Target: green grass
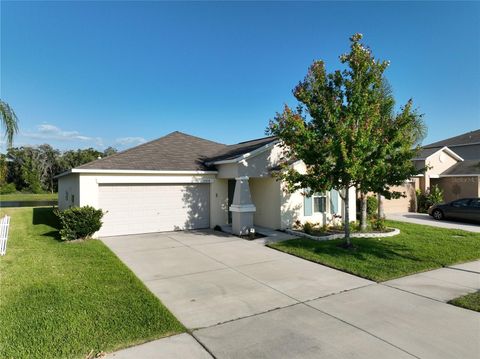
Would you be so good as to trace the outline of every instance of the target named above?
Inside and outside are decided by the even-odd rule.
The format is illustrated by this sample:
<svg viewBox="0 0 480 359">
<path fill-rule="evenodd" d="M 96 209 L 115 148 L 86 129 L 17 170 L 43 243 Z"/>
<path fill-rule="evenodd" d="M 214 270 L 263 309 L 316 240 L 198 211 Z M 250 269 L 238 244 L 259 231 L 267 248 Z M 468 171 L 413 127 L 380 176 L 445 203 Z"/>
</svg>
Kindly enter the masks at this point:
<svg viewBox="0 0 480 359">
<path fill-rule="evenodd" d="M 85 358 L 89 353 L 108 352 L 132 345 L 185 331 L 179 322 L 121 261 L 98 239 L 72 243 L 58 241 L 55 218 L 51 208 L 35 208 L 19 208 L 2 210 L 0 214 L 8 213 L 11 217 L 11 227 L 6 256 L 0 258 L 0 358 Z"/>
<path fill-rule="evenodd" d="M 457 306 L 475 311 L 480 312 L 480 291 L 477 291 L 477 292 L 469 294 L 466 295 L 449 301 L 449 303 Z"/>
<path fill-rule="evenodd" d="M 379 282 L 456 263 L 460 263 L 480 259 L 480 234 L 434 227 L 391 221 L 387 221 L 388 226 L 400 229 L 401 233 L 395 237 L 377 238 L 352 238 L 355 249 L 346 250 L 338 246 L 344 240 L 334 240 L 321 242 L 303 238 L 291 240 L 270 245 L 270 247 L 319 263 Z"/>
<path fill-rule="evenodd" d="M 16 192 L 18 193 L 6 194 L 0 194 L 0 201 L 32 201 L 39 200 L 37 201 L 50 200 L 57 200 L 58 198 L 58 194 L 56 193 L 44 193 L 40 194 L 26 193 Z"/>
</svg>

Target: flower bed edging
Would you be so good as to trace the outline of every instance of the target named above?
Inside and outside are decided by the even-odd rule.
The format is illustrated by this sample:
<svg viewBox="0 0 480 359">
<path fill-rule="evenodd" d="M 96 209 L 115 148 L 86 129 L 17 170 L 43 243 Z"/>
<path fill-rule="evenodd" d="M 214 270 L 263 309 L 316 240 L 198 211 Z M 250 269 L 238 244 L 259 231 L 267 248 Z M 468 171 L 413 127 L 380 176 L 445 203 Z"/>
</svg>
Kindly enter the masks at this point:
<svg viewBox="0 0 480 359">
<path fill-rule="evenodd" d="M 387 228 L 393 230 L 389 232 L 359 232 L 351 233 L 350 236 L 352 238 L 376 238 L 391 237 L 400 234 L 400 230 L 396 228 Z M 345 237 L 344 233 L 335 234 L 324 236 L 315 236 L 304 233 L 305 232 L 295 231 L 290 229 L 286 229 L 285 232 L 293 235 L 307 238 L 318 241 L 323 241 L 327 240 L 340 239 Z"/>
</svg>

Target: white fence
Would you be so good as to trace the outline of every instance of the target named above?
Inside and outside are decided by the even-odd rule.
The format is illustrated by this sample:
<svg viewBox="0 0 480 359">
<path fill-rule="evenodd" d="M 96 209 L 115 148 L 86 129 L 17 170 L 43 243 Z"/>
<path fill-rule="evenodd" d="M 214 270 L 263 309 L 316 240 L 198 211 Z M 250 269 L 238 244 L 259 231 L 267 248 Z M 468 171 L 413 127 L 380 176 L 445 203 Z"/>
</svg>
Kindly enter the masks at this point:
<svg viewBox="0 0 480 359">
<path fill-rule="evenodd" d="M 6 249 L 8 237 L 10 218 L 9 216 L 5 215 L 0 221 L 0 255 L 2 256 L 6 254 Z"/>
</svg>

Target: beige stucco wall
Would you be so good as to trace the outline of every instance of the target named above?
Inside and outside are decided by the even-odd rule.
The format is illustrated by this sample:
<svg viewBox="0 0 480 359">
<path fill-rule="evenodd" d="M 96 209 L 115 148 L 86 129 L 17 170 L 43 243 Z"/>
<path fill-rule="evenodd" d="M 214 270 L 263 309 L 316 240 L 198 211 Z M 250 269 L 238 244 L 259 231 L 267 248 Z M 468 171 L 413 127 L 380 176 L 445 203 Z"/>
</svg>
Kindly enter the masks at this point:
<svg viewBox="0 0 480 359">
<path fill-rule="evenodd" d="M 434 175 L 438 175 L 457 163 L 458 161 L 454 158 L 444 151 L 439 151 L 426 159 L 426 165 L 430 167 L 426 172 L 429 176 Z"/>
<path fill-rule="evenodd" d="M 327 213 L 314 213 L 310 216 L 304 216 L 304 197 L 301 190 L 293 193 L 287 193 L 285 183 L 281 183 L 280 187 L 281 193 L 281 229 L 290 228 L 297 219 L 303 223 L 307 221 L 322 225 L 329 222 L 332 216 L 330 213 L 330 193 L 327 193 L 326 209 Z M 350 201 L 349 199 L 349 213 L 350 221 L 355 221 L 356 213 L 356 207 L 355 188 L 351 187 L 349 190 Z M 299 161 L 292 165 L 294 169 L 300 172 L 306 171 L 306 167 L 304 163 Z M 338 201 L 342 218 L 345 218 L 345 207 L 342 199 L 339 196 Z"/>
<path fill-rule="evenodd" d="M 245 176 L 259 178 L 271 176 L 269 170 L 279 164 L 282 158 L 282 151 L 279 145 L 274 145 L 266 150 L 266 151 L 255 154 L 237 163 L 217 164 L 218 173 L 217 178 L 233 178 Z"/>
<path fill-rule="evenodd" d="M 428 157 L 427 157 L 425 161 L 417 161 L 416 166 L 427 167 L 423 177 L 420 179 L 419 186 L 420 190 L 423 192 L 427 191 L 431 186 L 431 179 L 435 178 L 449 168 L 459 162 L 445 151 L 439 151 Z"/>
<path fill-rule="evenodd" d="M 78 206 L 80 202 L 79 183 L 79 174 L 70 174 L 59 178 L 58 183 L 58 206 L 60 210 L 63 210 L 73 206 Z M 73 195 L 73 201 L 71 200 Z"/>
<path fill-rule="evenodd" d="M 418 186 L 416 188 L 416 183 L 419 183 L 419 179 L 415 179 L 415 180 L 411 182 L 407 182 L 401 186 L 395 186 L 391 187 L 391 191 L 402 192 L 407 197 L 401 197 L 397 199 L 384 199 L 383 204 L 385 213 L 397 213 L 410 212 L 414 211 L 415 190 Z"/>
<path fill-rule="evenodd" d="M 280 182 L 275 180 L 274 178 L 269 177 L 267 178 L 250 178 L 249 183 L 252 201 L 256 207 L 256 211 L 254 214 L 254 224 L 260 226 L 277 229 L 281 228 L 281 217 L 280 213 L 281 203 L 281 197 Z"/>
<path fill-rule="evenodd" d="M 227 224 L 228 220 L 228 180 L 224 179 L 217 179 L 211 184 L 210 193 L 210 223 L 211 229 L 217 225 L 223 225 Z"/>
<path fill-rule="evenodd" d="M 443 190 L 444 196 L 444 201 L 447 202 L 457 199 L 465 197 L 480 197 L 480 176 L 465 176 L 463 177 L 444 177 L 437 179 L 432 179 L 432 184 L 438 184 L 439 188 Z"/>
</svg>

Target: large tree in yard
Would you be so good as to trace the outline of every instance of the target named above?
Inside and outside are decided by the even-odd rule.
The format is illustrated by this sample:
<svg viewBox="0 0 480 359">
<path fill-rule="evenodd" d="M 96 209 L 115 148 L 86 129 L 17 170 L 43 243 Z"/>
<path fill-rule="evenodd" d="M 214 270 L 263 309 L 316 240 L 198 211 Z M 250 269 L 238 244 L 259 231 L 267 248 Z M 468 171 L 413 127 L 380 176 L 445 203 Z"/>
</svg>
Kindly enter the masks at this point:
<svg viewBox="0 0 480 359">
<path fill-rule="evenodd" d="M 283 112 L 276 115 L 275 119 L 270 122 L 267 132 L 278 137 L 287 157 L 303 161 L 307 169 L 305 173 L 301 173 L 286 165 L 279 175 L 286 182 L 288 191 L 323 192 L 332 189 L 338 190 L 345 204 L 345 214 L 344 219 L 346 246 L 351 248 L 350 233 L 350 221 L 355 219 L 349 218 L 349 188 L 355 187 L 364 192 L 389 188 L 387 183 L 380 184 L 370 179 L 372 175 L 387 171 L 380 163 L 390 156 L 397 155 L 402 158 L 410 157 L 406 152 L 397 154 L 393 148 L 405 148 L 389 143 L 393 139 L 398 139 L 405 128 L 398 125 L 405 116 L 392 116 L 387 118 L 384 114 L 385 106 L 389 105 L 386 97 L 383 74 L 389 62 L 376 60 L 369 49 L 360 42 L 362 34 L 355 34 L 350 38 L 351 42 L 350 52 L 341 56 L 340 60 L 346 69 L 327 73 L 324 61 L 316 61 L 312 64 L 304 80 L 297 85 L 293 92 L 299 103 L 295 110 L 286 106 Z M 400 160 L 390 162 L 389 170 L 404 176 L 402 167 L 405 163 Z M 406 106 L 411 112 L 411 104 Z M 384 128 L 385 122 L 390 125 Z"/>
</svg>

